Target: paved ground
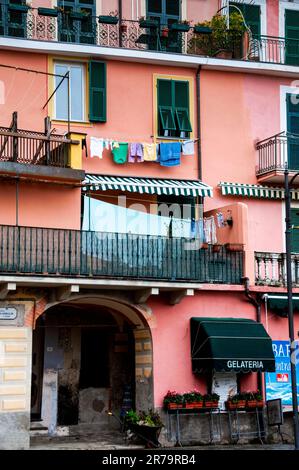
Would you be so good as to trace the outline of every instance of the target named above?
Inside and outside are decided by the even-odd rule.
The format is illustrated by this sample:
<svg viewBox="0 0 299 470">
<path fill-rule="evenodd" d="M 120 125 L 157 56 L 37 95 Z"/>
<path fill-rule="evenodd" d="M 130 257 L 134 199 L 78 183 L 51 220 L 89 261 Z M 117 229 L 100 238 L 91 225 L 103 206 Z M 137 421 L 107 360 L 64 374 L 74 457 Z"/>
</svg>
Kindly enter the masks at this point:
<svg viewBox="0 0 299 470">
<path fill-rule="evenodd" d="M 31 446 L 31 450 L 109 450 L 144 449 L 144 445 L 139 445 L 133 444 L 124 439 L 123 435 L 116 433 L 102 433 L 101 435 L 85 436 L 53 437 L 36 437 L 32 439 Z M 208 445 L 177 448 L 172 446 L 171 449 L 206 450 L 214 449 L 215 450 L 292 450 L 293 446 L 285 444 L 275 444 L 271 445 L 258 443 L 253 445 L 242 444 L 232 445 Z M 165 448 L 163 449 L 169 449 L 169 447 Z"/>
</svg>

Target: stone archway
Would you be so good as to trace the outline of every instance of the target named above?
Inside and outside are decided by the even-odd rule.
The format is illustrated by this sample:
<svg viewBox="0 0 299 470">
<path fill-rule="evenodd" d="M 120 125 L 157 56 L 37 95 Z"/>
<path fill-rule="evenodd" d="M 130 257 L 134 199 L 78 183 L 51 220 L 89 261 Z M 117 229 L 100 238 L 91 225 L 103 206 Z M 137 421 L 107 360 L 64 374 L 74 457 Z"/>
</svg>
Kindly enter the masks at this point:
<svg viewBox="0 0 299 470">
<path fill-rule="evenodd" d="M 67 306 L 77 306 L 92 305 L 96 307 L 108 309 L 112 316 L 114 315 L 116 319 L 122 317 L 130 324 L 134 338 L 135 354 L 135 406 L 137 410 L 145 410 L 153 407 L 153 369 L 152 340 L 149 322 L 150 313 L 146 306 L 132 304 L 124 295 L 117 296 L 116 293 L 111 295 L 86 294 L 73 296 L 62 302 L 56 301 L 47 305 L 42 314 L 45 314 L 56 307 Z M 44 381 L 44 387 L 43 396 L 45 395 L 48 405 L 48 409 L 43 413 L 43 417 L 49 428 L 50 433 L 55 434 L 56 423 L 53 420 L 53 410 L 51 404 L 49 409 L 49 403 L 55 402 L 55 393 L 53 394 L 55 387 L 55 373 L 50 371 Z M 57 403 L 53 406 L 57 408 Z M 44 417 L 47 413 L 48 418 Z M 56 385 L 56 394 L 57 392 L 57 383 Z M 45 405 L 44 410 L 47 408 Z"/>
</svg>

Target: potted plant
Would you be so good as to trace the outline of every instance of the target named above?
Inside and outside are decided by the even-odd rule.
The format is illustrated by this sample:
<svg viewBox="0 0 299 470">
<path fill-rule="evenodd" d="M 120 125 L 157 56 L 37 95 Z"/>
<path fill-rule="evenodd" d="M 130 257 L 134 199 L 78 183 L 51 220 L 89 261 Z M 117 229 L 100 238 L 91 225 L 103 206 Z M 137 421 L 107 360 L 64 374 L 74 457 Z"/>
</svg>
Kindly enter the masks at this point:
<svg viewBox="0 0 299 470">
<path fill-rule="evenodd" d="M 195 390 L 188 392 L 183 395 L 183 400 L 186 408 L 196 409 L 204 407 L 203 406 L 203 397 L 200 392 L 199 392 Z"/>
<path fill-rule="evenodd" d="M 31 7 L 29 5 L 23 4 L 18 4 L 10 3 L 8 6 L 8 10 L 10 11 L 14 11 L 23 13 L 27 13 L 28 11 Z"/>
<path fill-rule="evenodd" d="M 168 391 L 166 395 L 164 396 L 163 403 L 165 409 L 175 409 L 182 408 L 184 399 L 182 394 L 180 394 L 175 391 Z"/>
<path fill-rule="evenodd" d="M 225 246 L 228 252 L 229 251 L 242 251 L 244 250 L 244 246 L 243 244 L 233 243 L 227 243 Z"/>
<path fill-rule="evenodd" d="M 249 392 L 247 392 L 246 401 L 246 407 L 249 408 L 256 408 L 257 404 L 257 399 L 256 401 L 255 393 L 251 391 Z"/>
<path fill-rule="evenodd" d="M 150 28 L 154 29 L 158 27 L 158 23 L 156 20 L 148 19 L 144 18 L 146 17 L 143 17 L 139 18 L 139 26 L 143 28 Z"/>
<path fill-rule="evenodd" d="M 210 25 L 210 22 L 205 22 L 203 23 L 199 23 L 195 24 L 195 25 L 193 29 L 196 34 L 210 34 L 212 33 L 212 29 Z"/>
<path fill-rule="evenodd" d="M 167 38 L 169 33 L 169 28 L 166 26 L 162 26 L 161 31 L 161 37 Z"/>
<path fill-rule="evenodd" d="M 121 23 L 120 26 L 120 30 L 122 33 L 126 33 L 128 28 L 128 25 L 125 23 Z"/>
<path fill-rule="evenodd" d="M 222 246 L 221 244 L 214 244 L 213 247 L 213 252 L 219 252 L 221 250 Z"/>
<path fill-rule="evenodd" d="M 226 408 L 229 410 L 232 410 L 237 409 L 238 405 L 238 399 L 237 395 L 232 395 L 234 396 L 229 396 L 225 404 L 226 404 Z"/>
<path fill-rule="evenodd" d="M 119 20 L 118 16 L 118 12 L 116 9 L 115 11 L 111 11 L 108 15 L 100 15 L 98 18 L 99 23 L 110 24 L 115 25 L 117 24 Z"/>
<path fill-rule="evenodd" d="M 258 390 L 254 393 L 258 409 L 259 408 L 263 408 L 264 404 L 263 396 L 261 392 Z"/>
<path fill-rule="evenodd" d="M 178 21 L 174 23 L 171 24 L 170 29 L 174 31 L 183 32 L 188 32 L 190 29 L 190 23 L 186 20 L 182 20 L 184 21 Z"/>
<path fill-rule="evenodd" d="M 204 407 L 207 408 L 217 408 L 219 403 L 219 399 L 220 397 L 219 395 L 215 393 L 210 393 L 212 394 L 205 394 L 203 398 L 204 402 Z"/>
<path fill-rule="evenodd" d="M 160 444 L 158 440 L 161 430 L 164 425 L 159 414 L 151 409 L 147 411 L 141 411 L 140 413 L 136 413 L 136 411 L 131 410 L 126 413 L 125 418 L 125 425 L 139 438 L 144 442 L 147 448 L 160 447 Z"/>
<path fill-rule="evenodd" d="M 56 8 L 47 8 L 39 7 L 38 10 L 38 15 L 50 17 L 57 17 L 58 15 L 58 9 Z"/>
</svg>

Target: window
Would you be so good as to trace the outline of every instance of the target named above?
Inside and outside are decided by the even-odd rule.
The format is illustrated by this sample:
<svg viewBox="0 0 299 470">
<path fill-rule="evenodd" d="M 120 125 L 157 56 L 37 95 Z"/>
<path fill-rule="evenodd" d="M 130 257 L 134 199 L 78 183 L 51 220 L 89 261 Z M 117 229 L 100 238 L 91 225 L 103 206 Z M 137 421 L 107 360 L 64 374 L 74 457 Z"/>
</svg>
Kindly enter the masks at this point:
<svg viewBox="0 0 299 470">
<path fill-rule="evenodd" d="M 71 121 L 84 121 L 85 117 L 84 109 L 85 105 L 85 84 L 84 82 L 85 68 L 83 64 L 69 63 L 71 64 L 60 63 L 56 63 L 54 68 L 55 74 L 64 75 L 69 71 L 70 89 L 69 97 L 70 101 L 70 117 Z M 68 82 L 66 78 L 55 92 L 55 118 L 61 120 L 68 120 Z M 62 77 L 55 77 L 55 88 L 60 82 Z"/>
<path fill-rule="evenodd" d="M 189 82 L 181 80 L 162 79 L 158 79 L 157 83 L 158 101 L 158 134 L 162 137 L 183 137 L 181 138 L 189 137 L 189 133 L 192 132 L 192 127 L 190 122 L 189 103 Z"/>
<path fill-rule="evenodd" d="M 162 27 L 162 26 L 170 28 L 172 24 L 180 20 L 180 2 L 171 0 L 147 0 L 147 18 L 154 20 Z M 157 44 L 156 31 L 149 31 L 149 38 L 148 47 L 152 50 L 162 50 L 179 53 L 182 52 L 183 41 L 182 40 L 182 34 L 171 30 L 167 34 L 166 38 L 162 36 L 159 39 Z"/>
</svg>

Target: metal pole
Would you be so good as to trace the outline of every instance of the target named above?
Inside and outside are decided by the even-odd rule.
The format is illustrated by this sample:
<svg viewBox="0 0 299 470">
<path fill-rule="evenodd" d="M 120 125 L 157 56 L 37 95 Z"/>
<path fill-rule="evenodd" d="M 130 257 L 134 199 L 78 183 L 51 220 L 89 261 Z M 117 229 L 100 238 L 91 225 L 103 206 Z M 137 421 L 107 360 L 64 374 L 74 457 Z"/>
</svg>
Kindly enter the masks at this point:
<svg viewBox="0 0 299 470">
<path fill-rule="evenodd" d="M 292 300 L 292 280 L 291 257 L 291 210 L 290 195 L 289 172 L 287 167 L 284 174 L 285 178 L 285 218 L 286 228 L 285 232 L 286 252 L 286 263 L 287 285 L 288 309 L 288 320 L 290 344 L 290 356 L 291 376 L 292 398 L 293 415 L 294 425 L 294 432 L 295 450 L 299 450 L 299 432 L 298 409 L 297 386 L 296 374 L 295 353 L 294 330 L 293 305 Z M 299 173 L 298 173 L 291 179 L 293 180 Z"/>
<path fill-rule="evenodd" d="M 70 79 L 69 70 L 66 74 L 67 80 L 67 87 L 68 91 L 67 96 L 67 107 L 68 125 L 68 136 L 70 133 Z"/>
</svg>

